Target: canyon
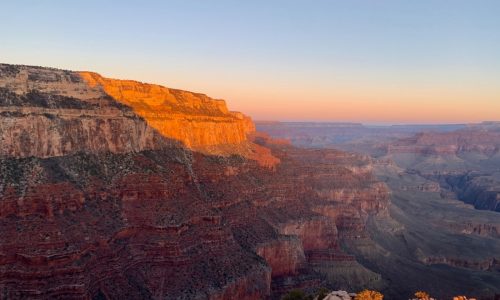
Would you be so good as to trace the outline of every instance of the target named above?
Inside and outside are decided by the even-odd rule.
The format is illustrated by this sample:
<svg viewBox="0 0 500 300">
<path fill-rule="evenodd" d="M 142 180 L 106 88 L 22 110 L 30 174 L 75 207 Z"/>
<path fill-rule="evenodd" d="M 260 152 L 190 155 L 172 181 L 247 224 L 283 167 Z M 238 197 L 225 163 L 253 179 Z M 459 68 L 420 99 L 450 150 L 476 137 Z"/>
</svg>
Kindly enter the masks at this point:
<svg viewBox="0 0 500 300">
<path fill-rule="evenodd" d="M 385 286 L 382 275 L 368 269 L 342 247 L 344 242 L 367 237 L 366 224 L 371 217 L 387 214 L 389 195 L 387 186 L 373 177 L 373 162 L 368 157 L 332 149 L 302 149 L 255 131 L 252 121 L 243 114 L 229 111 L 223 101 L 200 94 L 132 81 L 109 79 L 92 72 L 78 72 L 38 67 L 0 64 L 0 296 L 9 299 L 125 299 L 257 299 L 276 298 L 293 289 L 315 290 L 320 287 L 355 289 Z"/>
<path fill-rule="evenodd" d="M 277 299 L 294 289 L 313 292 L 323 288 L 357 291 L 368 288 L 382 291 L 387 299 L 406 299 L 422 288 L 441 298 L 462 294 L 487 297 L 499 293 L 500 281 L 500 221 L 492 206 L 499 197 L 491 196 L 498 156 L 496 124 L 482 124 L 471 129 L 464 125 L 393 127 L 389 130 L 353 124 L 286 124 L 274 122 L 254 122 L 242 113 L 229 111 L 224 101 L 201 94 L 128 80 L 109 79 L 93 72 L 77 72 L 41 67 L 0 64 L 0 299 Z M 480 130 L 482 138 L 478 141 L 475 133 L 467 133 L 475 146 L 453 145 L 464 140 L 459 131 Z M 457 136 L 449 139 L 420 134 L 427 129 Z M 469 202 L 482 210 L 473 209 Z"/>
<path fill-rule="evenodd" d="M 443 195 L 451 195 L 478 209 L 500 212 L 500 124 L 491 122 L 480 124 L 470 125 L 463 129 L 447 133 L 437 132 L 430 132 L 420 133 L 412 137 L 398 140 L 388 145 L 385 157 L 410 170 L 438 183 L 443 190 Z"/>
<path fill-rule="evenodd" d="M 359 124 L 337 123 L 257 122 L 257 128 L 268 133 L 275 138 L 285 139 L 298 146 L 308 148 L 335 148 L 367 155 L 377 160 L 378 164 L 393 164 L 407 170 L 410 173 L 416 173 L 432 181 L 425 186 L 413 187 L 417 189 L 432 189 L 436 191 L 442 190 L 442 194 L 457 198 L 480 209 L 500 211 L 500 122 L 485 122 L 477 124 L 437 125 L 413 125 L 367 126 Z"/>
<path fill-rule="evenodd" d="M 298 146 L 311 149 L 341 149 L 367 156 L 372 160 L 373 173 L 376 178 L 386 184 L 390 191 L 387 213 L 368 219 L 366 237 L 345 241 L 342 246 L 348 253 L 353 254 L 362 265 L 379 274 L 391 284 L 383 290 L 386 297 L 400 299 L 412 289 L 424 289 L 439 298 L 449 297 L 444 290 L 481 297 L 500 293 L 499 272 L 498 265 L 500 249 L 500 219 L 498 215 L 500 126 L 499 122 L 485 122 L 477 124 L 372 126 L 357 124 L 333 123 L 266 122 L 256 122 L 257 129 L 269 133 L 273 138 L 284 139 Z"/>
</svg>

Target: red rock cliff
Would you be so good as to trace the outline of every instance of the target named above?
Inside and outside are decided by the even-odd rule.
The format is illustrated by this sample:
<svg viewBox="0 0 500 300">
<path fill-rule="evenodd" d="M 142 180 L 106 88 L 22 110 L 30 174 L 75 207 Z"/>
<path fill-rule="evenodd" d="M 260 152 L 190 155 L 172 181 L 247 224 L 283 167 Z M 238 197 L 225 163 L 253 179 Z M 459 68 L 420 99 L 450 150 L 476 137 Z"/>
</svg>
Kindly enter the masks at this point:
<svg viewBox="0 0 500 300">
<path fill-rule="evenodd" d="M 86 72 L 79 72 L 80 75 L 90 87 L 100 87 L 110 96 L 133 109 L 135 113 L 145 119 L 148 124 L 160 132 L 164 136 L 181 141 L 188 147 L 195 149 L 204 149 L 208 147 L 222 145 L 237 145 L 247 141 L 246 135 L 254 130 L 253 124 L 247 117 L 240 113 L 228 111 L 225 101 L 212 99 L 203 94 L 198 94 L 180 90 L 166 88 L 162 86 L 142 83 L 136 81 L 111 79 L 105 78 L 96 73 Z"/>
<path fill-rule="evenodd" d="M 307 288 L 319 286 L 327 275 L 328 284 L 336 284 L 332 275 L 339 261 L 354 267 L 355 258 L 339 248 L 339 240 L 363 236 L 367 216 L 384 212 L 387 205 L 387 192 L 384 185 L 373 180 L 370 159 L 333 150 L 299 149 L 256 133 L 248 142 L 245 135 L 252 130 L 252 124 L 243 116 L 227 112 L 223 104 L 199 95 L 133 82 L 109 80 L 91 73 L 80 74 L 67 71 L 31 67 L 0 65 L 1 152 L 0 161 L 0 291 L 5 298 L 125 299 L 266 299 L 296 287 Z M 215 155 L 193 150 L 205 146 L 221 147 L 233 155 Z M 239 147 L 224 148 L 229 143 L 251 145 L 241 152 Z"/>
<path fill-rule="evenodd" d="M 161 148 L 160 137 L 173 143 L 177 142 L 189 148 L 210 153 L 235 153 L 250 154 L 247 135 L 255 130 L 249 117 L 237 112 L 229 112 L 224 101 L 212 99 L 204 95 L 134 81 L 109 79 L 90 72 L 75 72 L 35 67 L 3 65 L 0 69 L 0 94 L 2 98 L 0 105 L 0 114 L 9 117 L 0 119 L 0 137 L 3 142 L 0 155 L 22 157 L 32 156 L 43 157 L 58 156 L 83 151 L 111 151 L 116 153 Z"/>
</svg>

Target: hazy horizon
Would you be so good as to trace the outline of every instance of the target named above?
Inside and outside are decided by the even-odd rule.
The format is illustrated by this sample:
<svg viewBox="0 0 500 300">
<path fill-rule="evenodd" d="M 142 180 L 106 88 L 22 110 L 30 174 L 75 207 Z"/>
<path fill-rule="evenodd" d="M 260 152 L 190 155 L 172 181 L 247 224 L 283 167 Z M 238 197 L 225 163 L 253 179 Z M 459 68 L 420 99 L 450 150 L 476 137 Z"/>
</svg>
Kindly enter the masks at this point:
<svg viewBox="0 0 500 300">
<path fill-rule="evenodd" d="M 294 123 L 305 123 L 340 124 L 352 124 L 356 125 L 358 124 L 366 126 L 438 126 L 469 125 L 473 125 L 492 122 L 495 123 L 500 123 L 500 120 L 487 120 L 475 122 L 457 122 L 451 123 L 443 122 L 439 122 L 431 123 L 433 122 L 423 123 L 403 123 L 381 122 L 375 122 L 353 121 L 348 121 L 326 120 L 281 120 L 277 119 L 275 120 L 257 119 L 253 119 L 254 122 L 260 123 L 271 122 Z"/>
<path fill-rule="evenodd" d="M 3 42 L 0 50 L 2 62 L 14 64 L 40 65 L 73 70 L 91 70 L 111 78 L 130 79 L 206 94 L 214 98 L 225 99 L 230 109 L 244 112 L 256 120 L 304 120 L 390 124 L 476 123 L 486 120 L 500 120 L 500 58 L 497 51 L 500 47 L 500 3 L 493 1 L 425 1 L 411 2 L 389 1 L 317 1 L 314 5 L 300 1 L 287 1 L 239 3 L 219 1 L 120 2 L 87 1 L 81 4 L 54 0 L 50 6 L 37 1 L 18 1 L 0 4 L 0 23 Z"/>
</svg>

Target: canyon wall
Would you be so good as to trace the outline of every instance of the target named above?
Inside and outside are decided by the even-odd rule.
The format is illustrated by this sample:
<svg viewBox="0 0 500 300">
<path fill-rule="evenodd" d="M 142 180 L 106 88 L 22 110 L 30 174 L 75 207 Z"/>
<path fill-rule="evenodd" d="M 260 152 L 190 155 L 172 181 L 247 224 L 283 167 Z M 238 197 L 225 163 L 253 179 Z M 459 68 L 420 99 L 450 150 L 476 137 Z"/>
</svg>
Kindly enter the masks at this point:
<svg viewBox="0 0 500 300">
<path fill-rule="evenodd" d="M 215 100 L 203 95 L 134 81 L 107 79 L 95 73 L 85 72 L 77 72 L 25 66 L 0 65 L 0 138 L 3 142 L 0 155 L 23 157 L 33 156 L 42 157 L 58 156 L 84 151 L 110 151 L 116 153 L 162 148 L 166 145 L 179 144 L 194 150 L 221 154 L 238 151 L 242 153 L 249 153 L 247 135 L 255 130 L 253 124 L 247 116 L 237 112 L 229 112 L 223 100 Z"/>
<path fill-rule="evenodd" d="M 323 189 L 320 166 L 314 162 L 319 177 L 309 185 L 322 197 L 329 197 L 330 201 L 315 201 L 311 208 L 313 212 L 333 218 L 338 235 L 334 242 L 340 245 L 342 252 L 336 252 L 335 247 L 309 250 L 305 252 L 309 267 L 325 276 L 328 281 L 344 285 L 343 289 L 356 291 L 358 287 L 349 287 L 349 282 L 372 282 L 371 287 L 383 292 L 385 299 L 409 299 L 416 290 L 425 290 L 442 299 L 449 299 L 455 294 L 469 294 L 481 298 L 489 299 L 500 292 L 500 275 L 498 267 L 500 248 L 499 232 L 500 226 L 498 215 L 500 178 L 498 167 L 500 163 L 499 144 L 500 122 L 485 122 L 480 124 L 444 125 L 366 126 L 356 124 L 281 122 L 257 122 L 257 129 L 265 131 L 275 138 L 287 139 L 291 144 L 309 149 L 303 153 L 302 160 L 308 160 L 307 153 L 315 153 L 309 148 L 326 149 L 343 149 L 371 156 L 374 162 L 363 165 L 351 164 L 348 168 L 359 176 L 353 177 L 345 174 L 336 180 L 345 180 L 343 186 L 333 189 L 327 180 Z M 373 172 L 383 183 L 378 194 L 376 184 L 371 185 L 366 189 L 360 182 L 350 187 L 364 173 L 369 174 Z M 357 201 L 367 194 L 374 198 L 386 196 L 386 183 L 389 187 L 391 200 L 388 207 L 381 206 L 385 201 Z M 291 228 L 299 235 L 304 225 L 300 224 Z M 371 209 L 377 210 L 376 214 L 363 213 Z M 312 236 L 319 234 L 323 229 L 318 228 Z M 344 201 L 335 203 L 334 199 L 340 199 Z"/>
<path fill-rule="evenodd" d="M 472 205 L 477 209 L 490 210 L 500 212 L 500 174 L 496 173 L 482 173 L 471 171 L 471 172 L 431 175 L 427 175 L 427 177 L 435 180 L 440 183 L 443 188 L 454 193 L 458 199 Z"/>
<path fill-rule="evenodd" d="M 147 84 L 129 80 L 118 80 L 105 78 L 96 73 L 86 72 L 78 73 L 90 87 L 100 87 L 110 96 L 129 107 L 162 135 L 181 141 L 187 147 L 198 150 L 213 146 L 241 144 L 247 140 L 246 135 L 255 130 L 252 122 L 249 118 L 238 112 L 229 112 L 224 100 L 213 99 L 203 94 L 193 93 L 181 90 L 171 89 L 157 85 Z"/>
<path fill-rule="evenodd" d="M 386 158 L 394 160 L 398 165 L 407 168 L 410 172 L 417 173 L 439 184 L 439 187 L 429 187 L 434 189 L 441 188 L 443 197 L 454 197 L 472 205 L 477 209 L 500 211 L 500 176 L 498 166 L 500 162 L 500 127 L 498 123 L 485 123 L 470 125 L 466 128 L 446 133 L 428 132 L 418 134 L 410 138 L 401 139 L 389 144 Z"/>
<path fill-rule="evenodd" d="M 275 298 L 294 288 L 314 289 L 323 286 L 341 286 L 336 270 L 340 265 L 346 274 L 368 274 L 371 283 L 380 277 L 357 263 L 355 257 L 341 249 L 340 242 L 365 236 L 367 220 L 372 216 L 387 214 L 388 189 L 372 177 L 372 161 L 367 157 L 334 150 L 300 149 L 253 131 L 253 123 L 244 115 L 228 112 L 225 104 L 202 95 L 129 81 L 110 80 L 89 72 L 74 72 L 35 67 L 0 65 L 0 134 L 2 143 L 0 161 L 0 295 L 10 299 L 70 298 L 75 299 L 258 299 Z"/>
</svg>

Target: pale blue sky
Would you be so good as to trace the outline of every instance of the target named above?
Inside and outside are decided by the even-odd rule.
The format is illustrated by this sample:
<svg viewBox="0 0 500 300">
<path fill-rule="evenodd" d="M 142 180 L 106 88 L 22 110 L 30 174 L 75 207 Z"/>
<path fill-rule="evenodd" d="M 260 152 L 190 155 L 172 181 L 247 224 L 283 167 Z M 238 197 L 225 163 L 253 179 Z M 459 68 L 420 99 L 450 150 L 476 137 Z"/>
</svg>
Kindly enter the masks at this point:
<svg viewBox="0 0 500 300">
<path fill-rule="evenodd" d="M 472 121 L 482 119 L 500 119 L 500 1 L 427 0 L 409 1 L 216 1 L 31 1 L 0 1 L 0 62 L 30 64 L 99 72 L 105 76 L 141 80 L 206 93 L 213 97 L 226 99 L 231 109 L 241 110 L 258 119 L 323 120 L 385 122 L 440 122 L 439 115 L 444 106 L 456 106 L 464 111 L 455 115 L 443 117 L 443 121 Z M 398 105 L 400 117 L 384 115 L 372 109 L 380 105 L 390 108 Z M 419 102 L 429 104 L 444 101 L 433 109 L 414 112 Z M 464 106 L 483 105 L 483 110 L 467 110 Z"/>
</svg>

